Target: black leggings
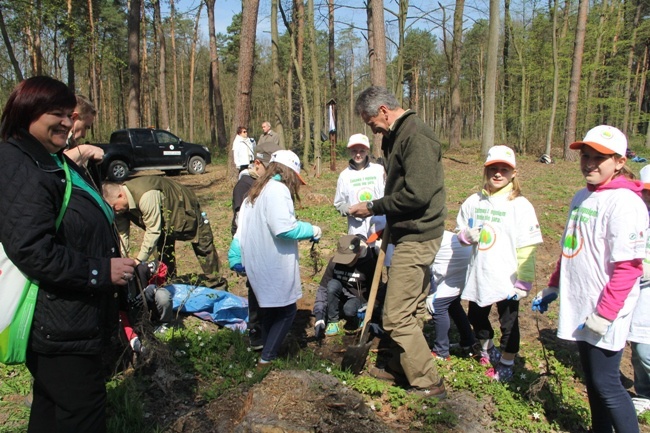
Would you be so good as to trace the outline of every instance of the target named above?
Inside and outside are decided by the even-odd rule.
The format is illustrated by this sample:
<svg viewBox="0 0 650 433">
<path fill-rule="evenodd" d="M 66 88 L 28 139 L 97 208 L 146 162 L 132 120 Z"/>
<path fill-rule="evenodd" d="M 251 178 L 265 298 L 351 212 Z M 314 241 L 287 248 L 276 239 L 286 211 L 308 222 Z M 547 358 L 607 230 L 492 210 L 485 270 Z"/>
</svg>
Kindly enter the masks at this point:
<svg viewBox="0 0 650 433">
<path fill-rule="evenodd" d="M 509 300 L 503 300 L 496 303 L 499 316 L 501 334 L 500 347 L 501 351 L 515 354 L 519 352 L 520 344 L 520 334 L 518 318 L 519 301 Z M 477 304 L 473 302 L 469 302 L 468 313 L 468 318 L 471 324 L 477 339 L 482 340 L 486 340 L 494 338 L 494 331 L 489 320 L 489 316 L 492 305 L 481 307 Z"/>
</svg>

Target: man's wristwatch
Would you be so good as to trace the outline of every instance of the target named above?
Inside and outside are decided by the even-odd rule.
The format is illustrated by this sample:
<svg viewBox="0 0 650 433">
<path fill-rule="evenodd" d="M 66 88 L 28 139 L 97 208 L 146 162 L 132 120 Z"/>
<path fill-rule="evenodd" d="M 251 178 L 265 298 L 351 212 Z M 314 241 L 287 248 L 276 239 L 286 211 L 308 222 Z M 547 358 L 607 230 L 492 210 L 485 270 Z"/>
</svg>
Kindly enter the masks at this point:
<svg viewBox="0 0 650 433">
<path fill-rule="evenodd" d="M 368 211 L 372 214 L 374 214 L 373 209 L 373 202 L 371 201 L 367 201 L 366 203 L 366 207 Z"/>
</svg>

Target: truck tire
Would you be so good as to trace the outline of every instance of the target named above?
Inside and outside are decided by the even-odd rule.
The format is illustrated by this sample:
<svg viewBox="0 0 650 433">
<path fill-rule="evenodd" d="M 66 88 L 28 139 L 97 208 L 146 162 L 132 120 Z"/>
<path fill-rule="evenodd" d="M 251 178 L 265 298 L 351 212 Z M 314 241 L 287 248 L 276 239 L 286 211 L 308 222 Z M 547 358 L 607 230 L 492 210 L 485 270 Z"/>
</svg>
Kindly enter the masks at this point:
<svg viewBox="0 0 650 433">
<path fill-rule="evenodd" d="M 191 174 L 203 174 L 205 171 L 205 161 L 202 157 L 198 156 L 193 156 L 189 159 L 188 166 L 188 172 Z"/>
<path fill-rule="evenodd" d="M 110 162 L 108 166 L 108 171 L 107 176 L 110 181 L 120 182 L 126 179 L 129 173 L 129 169 L 127 164 L 123 161 L 119 160 L 115 160 Z"/>
</svg>

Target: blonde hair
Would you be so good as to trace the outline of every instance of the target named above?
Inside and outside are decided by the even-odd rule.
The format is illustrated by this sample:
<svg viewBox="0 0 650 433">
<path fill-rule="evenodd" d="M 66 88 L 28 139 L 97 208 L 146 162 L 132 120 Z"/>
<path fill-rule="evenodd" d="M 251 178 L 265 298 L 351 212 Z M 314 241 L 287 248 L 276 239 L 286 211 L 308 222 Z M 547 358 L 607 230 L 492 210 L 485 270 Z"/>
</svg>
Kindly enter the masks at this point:
<svg viewBox="0 0 650 433">
<path fill-rule="evenodd" d="M 513 200 L 518 197 L 522 195 L 521 186 L 518 176 L 516 176 L 511 179 L 510 184 L 512 184 L 512 190 L 508 197 L 509 200 Z M 489 166 L 484 166 L 483 176 L 484 184 L 483 188 L 491 193 L 494 192 L 489 187 L 489 181 L 490 175 L 489 177 L 488 170 Z M 518 174 L 518 170 L 513 167 L 512 170 Z"/>
<path fill-rule="evenodd" d="M 264 187 L 274 175 L 280 175 L 280 180 L 279 181 L 286 185 L 290 192 L 291 196 L 294 201 L 300 201 L 299 192 L 301 181 L 292 169 L 282 164 L 275 162 L 271 162 L 266 169 L 265 173 L 256 180 L 249 191 L 248 197 L 251 204 L 254 204 L 256 199 L 259 197 Z"/>
</svg>

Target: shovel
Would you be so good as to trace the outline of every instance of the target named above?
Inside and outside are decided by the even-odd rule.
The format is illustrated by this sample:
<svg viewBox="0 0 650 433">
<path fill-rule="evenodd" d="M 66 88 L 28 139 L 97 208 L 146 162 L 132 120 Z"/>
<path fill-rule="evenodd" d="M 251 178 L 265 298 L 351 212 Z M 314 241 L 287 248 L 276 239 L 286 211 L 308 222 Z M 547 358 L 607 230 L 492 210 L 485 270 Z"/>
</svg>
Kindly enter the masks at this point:
<svg viewBox="0 0 650 433">
<path fill-rule="evenodd" d="M 341 368 L 344 370 L 350 370 L 353 374 L 358 375 L 364 367 L 370 348 L 369 333 L 368 325 L 372 317 L 383 266 L 388 240 L 387 229 L 384 229 L 382 236 L 382 243 L 375 270 L 370 291 L 364 323 L 358 344 L 348 347 L 342 359 Z"/>
</svg>

